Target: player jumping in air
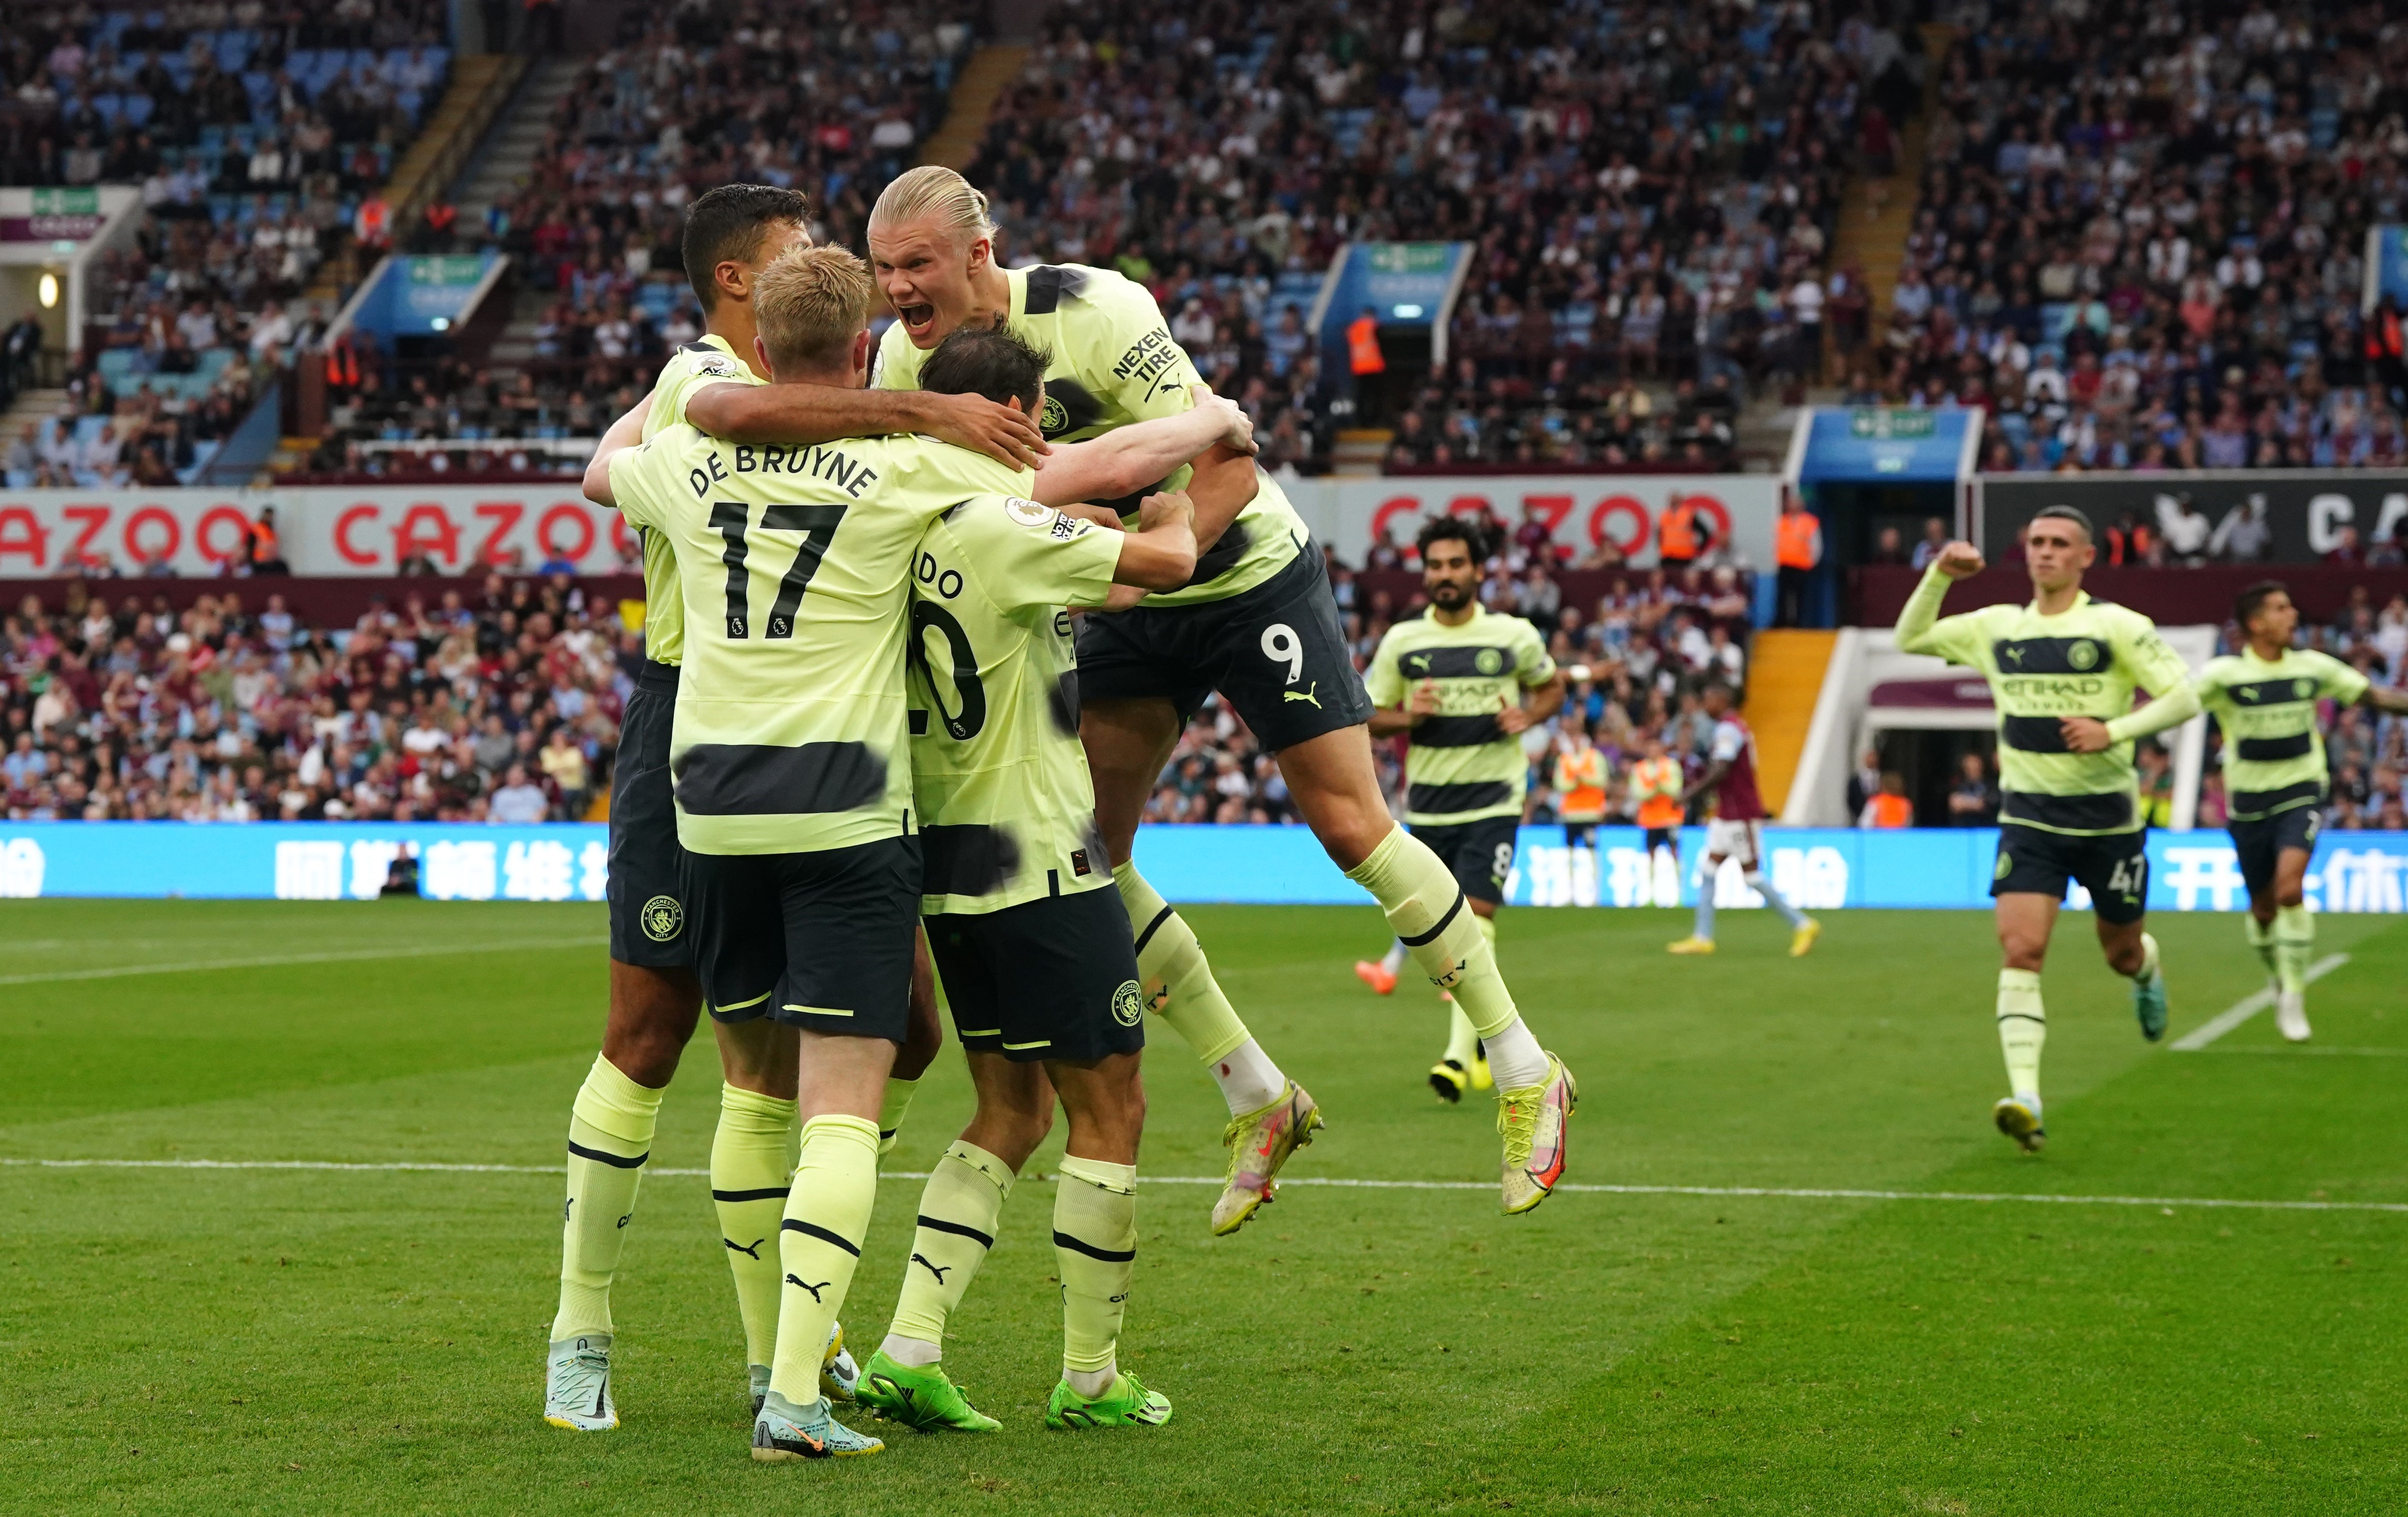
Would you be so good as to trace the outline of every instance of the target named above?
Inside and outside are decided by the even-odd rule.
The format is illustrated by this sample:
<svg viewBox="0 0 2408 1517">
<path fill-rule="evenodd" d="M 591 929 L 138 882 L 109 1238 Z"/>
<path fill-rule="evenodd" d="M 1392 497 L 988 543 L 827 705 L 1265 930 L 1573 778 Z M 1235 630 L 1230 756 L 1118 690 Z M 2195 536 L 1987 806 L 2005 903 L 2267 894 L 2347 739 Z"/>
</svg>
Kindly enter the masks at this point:
<svg viewBox="0 0 2408 1517">
<path fill-rule="evenodd" d="M 1469 903 L 1476 926 L 1493 951 L 1496 917 L 1512 865 L 1529 767 L 1520 735 L 1561 708 L 1566 682 L 1529 621 L 1490 613 L 1477 598 L 1485 549 L 1477 527 L 1444 515 L 1425 522 L 1416 538 L 1429 606 L 1426 615 L 1393 623 L 1373 656 L 1367 683 L 1374 708 L 1369 722 L 1371 737 L 1407 737 L 1408 826 L 1447 866 Z M 1445 1052 L 1427 1076 L 1434 1091 L 1448 1103 L 1459 1102 L 1466 1088 L 1486 1089 L 1491 1073 L 1470 1020 L 1448 995 L 1449 1033 Z M 1383 962 L 1358 961 L 1354 972 L 1382 995 L 1392 992 L 1408 952 L 1400 939 L 1393 943 Z"/>
<path fill-rule="evenodd" d="M 1950 582 L 1980 572 L 1985 561 L 1972 544 L 1952 541 L 1936 555 L 1899 619 L 1896 644 L 1904 651 L 1936 654 L 1985 675 L 1998 710 L 2003 805 L 1992 893 L 2002 955 L 1996 1015 L 2012 1093 L 1993 1107 L 1997 1127 L 2030 1152 L 2044 1145 L 2038 1068 L 2046 1031 L 2040 974 L 2069 878 L 2092 894 L 2099 941 L 2112 968 L 2130 980 L 2133 1008 L 2144 1038 L 2156 1041 L 2167 1028 L 2168 1003 L 2157 942 L 2144 929 L 2147 866 L 2132 756 L 2133 740 L 2187 721 L 2201 708 L 2187 670 L 2147 618 L 2125 608 L 2093 602 L 2080 585 L 2097 553 L 2087 516 L 2068 506 L 2040 510 L 2025 530 L 2023 548 L 2035 596 L 2026 605 L 2001 604 L 1942 619 L 1937 616 Z M 2131 708 L 2136 687 L 2153 696 L 2140 710 Z"/>
<path fill-rule="evenodd" d="M 1215 1233 L 1236 1232 L 1272 1194 L 1277 1170 L 1322 1121 L 1309 1095 L 1283 1074 L 1236 1016 L 1188 926 L 1137 872 L 1129 855 L 1144 804 L 1188 719 L 1216 689 L 1277 758 L 1297 807 L 1336 864 L 1373 895 L 1432 983 L 1452 992 L 1486 1046 L 1498 1087 L 1502 1205 L 1511 1213 L 1539 1206 L 1563 1171 L 1563 1125 L 1577 1094 L 1560 1060 L 1546 1052 L 1521 1019 L 1461 888 L 1440 859 L 1393 822 L 1376 780 L 1366 723 L 1370 708 L 1343 637 L 1322 557 L 1274 480 L 1258 475 L 1257 494 L 1230 525 L 1216 533 L 1198 520 L 1202 555 L 1191 585 L 1124 611 L 1088 614 L 1080 625 L 1081 731 L 1096 793 L 1098 823 L 1132 922 L 1147 999 L 1211 1067 L 1230 1109 L 1230 1167 L 1211 1219 Z M 986 198 L 952 171 L 929 165 L 898 177 L 873 208 L 867 236 L 882 287 L 901 316 L 882 341 L 878 384 L 914 389 L 924 353 L 959 325 L 999 323 L 1052 353 L 1041 425 L 1049 439 L 1082 436 L 1187 408 L 1195 372 L 1147 292 L 1116 273 L 1072 265 L 1007 269 L 996 262 Z"/>
<path fill-rule="evenodd" d="M 1093 793 L 1073 712 L 1077 672 L 1069 606 L 1091 607 L 1183 583 L 1194 569 L 1193 507 L 1178 494 L 1147 501 L 1148 531 L 1129 534 L 1018 500 L 974 499 L 929 527 L 914 569 L 911 750 L 925 865 L 924 923 L 978 1096 L 977 1111 L 923 1189 L 893 1329 L 863 1370 L 862 1403 L 914 1428 L 993 1431 L 1000 1424 L 970 1406 L 940 1365 L 946 1325 L 985 1260 L 1017 1175 L 1051 1128 L 1057 1092 L 1069 1124 L 1053 1219 L 1064 1317 L 1064 1365 L 1046 1418 L 1056 1428 L 1157 1424 L 1169 1419 L 1170 1402 L 1119 1370 L 1116 1352 L 1137 1252 L 1136 1168 L 1145 1105 L 1139 1074 L 1144 1015 L 1129 923 L 1096 836 Z M 1004 330 L 961 327 L 930 354 L 922 378 L 931 389 L 965 389 L 1039 406 L 1046 356 Z M 1217 448 L 1196 466 L 1195 487 L 1250 495 L 1254 475 L 1248 453 Z"/>
<path fill-rule="evenodd" d="M 2303 886 L 2329 787 L 2327 762 L 2318 716 L 2318 702 L 2362 703 L 2386 714 L 2408 714 L 2408 693 L 2373 686 L 2358 670 L 2319 651 L 2292 648 L 2300 615 L 2284 584 L 2270 580 L 2248 586 L 2236 600 L 2235 620 L 2247 640 L 2242 652 L 2211 660 L 2194 680 L 2203 705 L 2223 728 L 2229 827 L 2250 896 L 2247 938 L 2261 957 L 2276 992 L 2277 1029 L 2287 1041 L 2305 1041 L 2312 1036 L 2303 997 L 2312 955 L 2315 924 L 2304 903 Z"/>
<path fill-rule="evenodd" d="M 1710 790 L 1715 796 L 1715 813 L 1710 822 L 1702 876 L 1698 885 L 1692 936 L 1668 946 L 1672 954 L 1712 954 L 1714 951 L 1714 896 L 1719 869 L 1726 859 L 1738 859 L 1747 883 L 1791 925 L 1790 957 L 1800 957 L 1810 952 L 1821 930 L 1818 923 L 1799 910 L 1775 889 L 1763 872 L 1761 827 L 1767 814 L 1756 785 L 1753 733 L 1734 711 L 1730 688 L 1716 682 L 1706 687 L 1701 696 L 1702 708 L 1714 725 L 1707 768 L 1679 800 L 1684 809 Z"/>
</svg>

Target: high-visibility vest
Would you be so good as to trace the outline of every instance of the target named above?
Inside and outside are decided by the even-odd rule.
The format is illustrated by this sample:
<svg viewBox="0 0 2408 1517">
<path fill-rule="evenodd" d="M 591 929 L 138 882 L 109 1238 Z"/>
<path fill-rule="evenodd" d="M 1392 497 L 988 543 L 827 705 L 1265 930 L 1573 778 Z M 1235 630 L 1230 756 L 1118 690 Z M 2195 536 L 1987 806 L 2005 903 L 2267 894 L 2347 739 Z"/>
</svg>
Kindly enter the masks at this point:
<svg viewBox="0 0 2408 1517">
<path fill-rule="evenodd" d="M 249 528 L 251 561 L 254 565 L 275 562 L 280 556 L 278 536 L 273 526 L 263 521 L 253 521 Z"/>
<path fill-rule="evenodd" d="M 1565 752 L 1556 759 L 1554 788 L 1562 795 L 1558 814 L 1568 822 L 1594 822 L 1602 819 L 1606 799 L 1607 766 L 1602 752 L 1593 747 L 1578 753 Z"/>
<path fill-rule="evenodd" d="M 1812 569 L 1816 562 L 1815 540 L 1818 521 L 1812 512 L 1802 509 L 1780 515 L 1776 521 L 1776 563 L 1780 567 L 1802 570 Z"/>
<path fill-rule="evenodd" d="M 1683 812 L 1679 798 L 1683 776 L 1680 765 L 1669 757 L 1641 762 L 1632 770 L 1631 788 L 1642 797 L 1637 819 L 1641 827 L 1656 828 L 1676 826 L 1681 823 Z"/>
<path fill-rule="evenodd" d="M 347 336 L 338 339 L 327 349 L 325 360 L 325 381 L 331 388 L 356 388 L 360 382 L 360 370 L 356 351 Z"/>
<path fill-rule="evenodd" d="M 1346 328 L 1351 371 L 1357 376 L 1383 373 L 1385 367 L 1384 358 L 1378 341 L 1378 323 L 1373 317 L 1367 315 L 1359 318 Z"/>
<path fill-rule="evenodd" d="M 1878 792 L 1870 800 L 1874 828 L 1900 829 L 1913 827 L 1914 810 L 1911 800 L 1905 796 Z"/>
<path fill-rule="evenodd" d="M 1692 560 L 1698 556 L 1699 546 L 1695 508 L 1684 500 L 1677 502 L 1666 510 L 1659 523 L 1660 556 L 1667 559 Z"/>
</svg>

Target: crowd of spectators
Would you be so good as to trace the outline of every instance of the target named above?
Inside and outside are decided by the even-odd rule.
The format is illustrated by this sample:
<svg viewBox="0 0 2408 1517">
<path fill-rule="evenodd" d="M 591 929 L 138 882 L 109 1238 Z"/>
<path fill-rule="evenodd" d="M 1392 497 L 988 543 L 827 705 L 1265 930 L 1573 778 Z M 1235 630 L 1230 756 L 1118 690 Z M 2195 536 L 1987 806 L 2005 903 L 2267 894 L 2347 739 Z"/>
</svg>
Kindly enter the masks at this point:
<svg viewBox="0 0 2408 1517">
<path fill-rule="evenodd" d="M 2395 466 L 2408 460 L 2408 386 L 2398 308 L 2360 309 L 2369 227 L 2399 219 L 2407 180 L 2408 34 L 2378 5 L 2325 0 L 2287 7 L 2162 3 L 2120 15 L 2086 15 L 2052 0 L 2000 0 L 1979 25 L 1961 28 L 1941 68 L 1924 185 L 1890 322 L 1849 388 L 1851 400 L 1985 408 L 1985 466 L 2000 470 Z"/>
<path fill-rule="evenodd" d="M 365 441 L 593 438 L 647 388 L 668 352 L 701 335 L 701 314 L 681 265 L 682 208 L 695 193 L 735 180 L 802 187 L 812 198 L 814 239 L 862 247 L 869 206 L 891 178 L 917 162 L 921 145 L 944 119 L 953 75 L 974 45 L 986 7 L 976 0 L 906 0 L 872 7 L 830 7 L 770 0 L 741 7 L 690 6 L 624 10 L 620 45 L 584 64 L 559 107 L 526 179 L 475 224 L 455 221 L 440 233 L 412 232 L 421 250 L 494 250 L 512 255 L 520 286 L 541 298 L 530 359 L 496 376 L 442 361 L 400 366 L 389 355 L 363 352 L 358 382 L 340 381 L 319 469 L 367 475 L 388 466 Z M 504 456 L 504 466 L 546 465 L 539 450 Z"/>
<path fill-rule="evenodd" d="M 376 605 L 351 628 L 308 627 L 278 594 L 208 594 L 181 612 L 131 592 L 112 608 L 106 590 L 73 581 L 51 606 L 32 594 L 0 623 L 0 781 L 9 820 L 301 820 L 525 822 L 583 818 L 607 787 L 619 722 L 641 645 L 614 603 L 595 603 L 566 575 L 542 582 L 489 577 L 480 594 Z"/>
<path fill-rule="evenodd" d="M 0 44 L 0 183 L 78 189 L 105 183 L 139 186 L 141 208 L 130 238 L 101 252 L 86 293 L 86 321 L 102 340 L 83 347 L 64 414 L 1 443 L 11 487 L 191 483 L 322 312 L 298 304 L 439 95 L 451 71 L 445 7 L 436 0 L 340 0 L 329 7 L 204 0 L 150 10 L 13 7 Z M 55 214 L 98 225 L 98 202 L 61 198 Z"/>
<path fill-rule="evenodd" d="M 1330 363 L 1269 293 L 1282 271 L 1319 271 L 1348 240 L 1464 239 L 1477 247 L 1449 340 L 1455 365 L 1431 376 L 1444 410 L 1414 408 L 1456 461 L 1599 463 L 1727 444 L 1708 431 L 1679 439 L 1642 415 L 1637 436 L 1577 434 L 1560 397 L 1628 376 L 1736 390 L 1752 378 L 1809 373 L 1820 357 L 1824 264 L 1862 117 L 1913 98 L 1912 61 L 1876 7 L 1800 3 L 1766 7 L 1398 0 L 1250 9 L 1226 0 L 1109 6 L 1075 0 L 1056 7 L 1022 79 L 1000 99 L 971 177 L 994 194 L 1010 257 L 1110 265 L 1151 284 L 1168 312 L 1200 311 L 1216 329 L 1197 359 L 1218 388 L 1248 404 L 1274 457 L 1294 454 L 1326 418 Z M 1306 420 L 1283 436 L 1290 409 Z"/>
</svg>

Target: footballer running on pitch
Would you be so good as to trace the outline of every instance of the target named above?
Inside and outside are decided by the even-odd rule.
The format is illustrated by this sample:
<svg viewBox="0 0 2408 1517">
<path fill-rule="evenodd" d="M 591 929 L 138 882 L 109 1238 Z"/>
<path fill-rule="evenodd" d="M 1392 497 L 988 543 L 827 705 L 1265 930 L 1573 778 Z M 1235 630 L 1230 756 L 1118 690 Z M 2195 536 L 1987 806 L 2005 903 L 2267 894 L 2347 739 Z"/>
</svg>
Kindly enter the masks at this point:
<svg viewBox="0 0 2408 1517">
<path fill-rule="evenodd" d="M 2038 1071 L 2046 1029 L 2040 979 L 2049 938 L 2070 879 L 2091 894 L 2099 938 L 2110 966 L 2131 980 L 2132 1002 L 2143 1037 L 2154 1042 L 2165 1033 L 2168 1010 L 2158 944 L 2143 928 L 2147 869 L 2132 753 L 2133 741 L 2197 716 L 2200 707 L 2186 667 L 2144 615 L 2092 599 L 2080 587 L 2097 553 L 2091 522 L 2073 507 L 2044 508 L 2027 526 L 2022 543 L 2034 594 L 2028 604 L 1998 604 L 1945 619 L 1937 616 L 1951 581 L 1980 572 L 1983 555 L 1968 542 L 1951 542 L 1936 555 L 1899 619 L 1895 635 L 1900 651 L 1935 654 L 1985 674 L 1997 708 L 2003 803 L 1992 891 L 2002 955 L 1995 1010 L 2012 1093 L 1993 1107 L 1997 1127 L 2030 1152 L 2044 1143 Z M 2135 690 L 2150 693 L 2147 705 L 2132 709 Z"/>
<path fill-rule="evenodd" d="M 846 1291 L 874 1196 L 882 1085 L 905 1033 L 920 882 L 917 840 L 912 835 L 903 683 L 910 559 L 926 522 L 969 495 L 1029 493 L 1031 476 L 963 449 L 910 435 L 852 439 L 831 446 L 756 448 L 711 438 L 688 422 L 624 450 L 609 437 L 608 492 L 630 522 L 668 536 L 679 567 L 687 637 L 671 746 L 683 891 L 701 992 L 715 1020 L 771 1020 L 799 1030 L 802 1147 L 780 1229 L 782 1284 L 768 1391 L 753 1428 L 756 1459 L 873 1453 L 880 1445 L 835 1424 L 815 1379 L 822 1347 Z M 867 372 L 867 273 L 841 249 L 794 249 L 761 273 L 754 294 L 757 342 L 777 383 L 858 384 Z M 1221 430 L 1209 417 L 1197 424 L 1207 440 Z"/>
<path fill-rule="evenodd" d="M 1116 1352 L 1137 1253 L 1136 1166 L 1145 1108 L 1138 1066 L 1144 1038 L 1139 973 L 1126 913 L 1106 866 L 1077 720 L 1078 675 L 1068 606 L 1093 608 L 1184 583 L 1194 567 L 1192 533 L 1181 530 L 1185 557 L 1150 549 L 1162 526 L 1131 536 L 1022 500 L 987 497 L 967 503 L 930 525 L 913 566 L 911 748 L 924 864 L 924 923 L 979 1098 L 974 1117 L 936 1166 L 922 1194 L 893 1330 L 864 1370 L 862 1403 L 921 1430 L 992 1431 L 999 1424 L 969 1405 L 940 1365 L 946 1324 L 988 1255 L 1014 1180 L 1049 1130 L 1057 1092 L 1069 1126 L 1053 1221 L 1064 1316 L 1063 1368 L 1046 1416 L 1056 1428 L 1157 1424 L 1170 1417 L 1169 1401 L 1119 1370 Z M 1047 355 L 1000 328 L 961 327 L 941 342 L 922 371 L 928 386 L 1040 405 Z M 1247 453 L 1219 447 L 1196 465 L 1197 492 L 1251 494 L 1255 477 Z M 1147 519 L 1188 520 L 1191 505 L 1179 495 L 1147 500 Z"/>
<path fill-rule="evenodd" d="M 1494 948 L 1496 917 L 1512 865 L 1530 766 L 1521 735 L 1562 708 L 1567 682 L 1528 620 L 1489 612 L 1477 596 L 1487 551 L 1479 528 L 1460 518 L 1440 515 L 1424 523 L 1415 541 L 1429 605 L 1424 615 L 1398 622 L 1384 635 L 1370 663 L 1367 684 L 1374 708 L 1368 723 L 1373 738 L 1407 737 L 1407 825 L 1442 860 L 1462 889 L 1480 932 Z M 1451 995 L 1441 992 L 1450 1018 L 1445 1052 L 1428 1073 L 1429 1085 L 1444 1102 L 1458 1103 L 1466 1088 L 1488 1090 L 1494 1080 L 1473 1025 Z M 1355 974 L 1381 995 L 1391 994 L 1408 952 L 1398 938 L 1382 961 L 1357 961 Z"/>
<path fill-rule="evenodd" d="M 666 536 L 639 529 L 645 583 L 644 658 L 624 716 L 609 812 L 610 1006 L 601 1050 L 575 1100 L 569 1138 L 559 1306 L 550 1336 L 545 1416 L 552 1424 L 587 1432 L 618 1425 L 609 1359 L 615 1333 L 609 1298 L 666 1086 L 699 1020 L 667 773 L 670 727 L 684 637 L 676 563 Z M 1021 413 L 971 396 L 893 396 L 825 386 L 767 386 L 755 360 L 751 289 L 763 268 L 791 247 L 807 242 L 805 195 L 767 185 L 727 184 L 695 198 L 685 213 L 683 259 L 708 333 L 672 354 L 638 414 L 644 437 L 695 417 L 724 434 L 770 424 L 786 442 L 820 443 L 861 434 L 915 430 L 990 451 L 1015 467 L 1043 446 Z M 778 1285 L 774 1252 L 762 1249 L 785 1195 L 795 1109 L 794 1039 L 768 1023 L 715 1026 L 724 1071 L 722 1111 L 711 1152 L 714 1195 L 748 1340 L 753 1399 L 765 1389 Z M 832 1394 L 849 1395 L 854 1367 L 832 1330 L 824 1383 Z M 896 1081 L 889 1096 L 908 1095 L 909 1082 Z M 932 996 L 925 1027 L 935 1033 Z"/>
<path fill-rule="evenodd" d="M 1136 871 L 1128 857 L 1144 803 L 1189 716 L 1217 689 L 1275 755 L 1298 809 L 1335 862 L 1375 897 L 1432 982 L 1454 993 L 1487 1046 L 1498 1086 L 1503 1209 L 1520 1213 L 1541 1203 L 1563 1171 L 1563 1129 L 1575 1095 L 1570 1077 L 1525 1025 L 1453 874 L 1390 818 L 1374 773 L 1366 724 L 1370 708 L 1342 634 L 1322 559 L 1275 483 L 1267 478 L 1234 522 L 1212 521 L 1198 505 L 1197 537 L 1206 547 L 1190 586 L 1121 612 L 1089 614 L 1081 625 L 1082 736 L 1096 792 L 1098 823 L 1133 923 L 1147 999 L 1210 1066 L 1231 1111 L 1229 1168 L 1211 1220 L 1215 1233 L 1235 1232 L 1271 1196 L 1277 1169 L 1322 1121 L 1310 1097 L 1277 1068 L 1229 1007 L 1187 924 Z M 924 354 L 957 326 L 1001 324 L 1055 354 L 1047 375 L 1049 436 L 1074 436 L 1183 407 L 1194 371 L 1148 293 L 1115 273 L 1071 265 L 1008 270 L 996 263 L 986 199 L 950 169 L 925 165 L 897 178 L 873 207 L 867 236 L 882 288 L 901 317 L 882 339 L 879 384 L 910 389 Z"/>
<path fill-rule="evenodd" d="M 2315 920 L 2304 904 L 2304 880 L 2329 787 L 2318 703 L 2362 704 L 2393 715 L 2408 714 L 2408 694 L 2375 686 L 2360 671 L 2323 652 L 2291 646 L 2300 617 L 2284 584 L 2270 580 L 2244 588 L 2235 602 L 2235 620 L 2246 640 L 2240 653 L 2212 659 L 2194 680 L 2204 706 L 2223 729 L 2228 825 L 2251 900 L 2245 933 L 2268 970 L 2276 995 L 2277 1029 L 2287 1041 L 2306 1041 L 2311 1036 L 2304 994 L 2314 948 Z"/>
</svg>

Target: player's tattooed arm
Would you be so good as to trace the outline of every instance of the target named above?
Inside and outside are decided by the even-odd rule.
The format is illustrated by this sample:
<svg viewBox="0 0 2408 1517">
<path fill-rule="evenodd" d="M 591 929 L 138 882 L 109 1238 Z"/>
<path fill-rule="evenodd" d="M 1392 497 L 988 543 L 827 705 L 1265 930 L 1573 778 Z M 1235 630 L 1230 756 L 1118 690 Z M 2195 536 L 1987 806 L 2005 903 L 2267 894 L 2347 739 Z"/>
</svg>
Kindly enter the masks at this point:
<svg viewBox="0 0 2408 1517">
<path fill-rule="evenodd" d="M 612 456 L 641 442 L 642 428 L 652 403 L 652 397 L 649 393 L 606 431 L 585 470 L 582 489 L 586 498 L 609 508 L 617 505 L 609 480 L 609 465 Z"/>
<path fill-rule="evenodd" d="M 705 386 L 686 400 L 685 418 L 706 433 L 743 444 L 814 444 L 858 436 L 917 433 L 987 454 L 1015 470 L 1035 468 L 1049 450 L 1035 421 L 1013 405 L 1001 405 L 977 394 L 944 394 L 914 390 L 859 390 L 810 383 L 753 385 L 731 382 Z"/>
</svg>

